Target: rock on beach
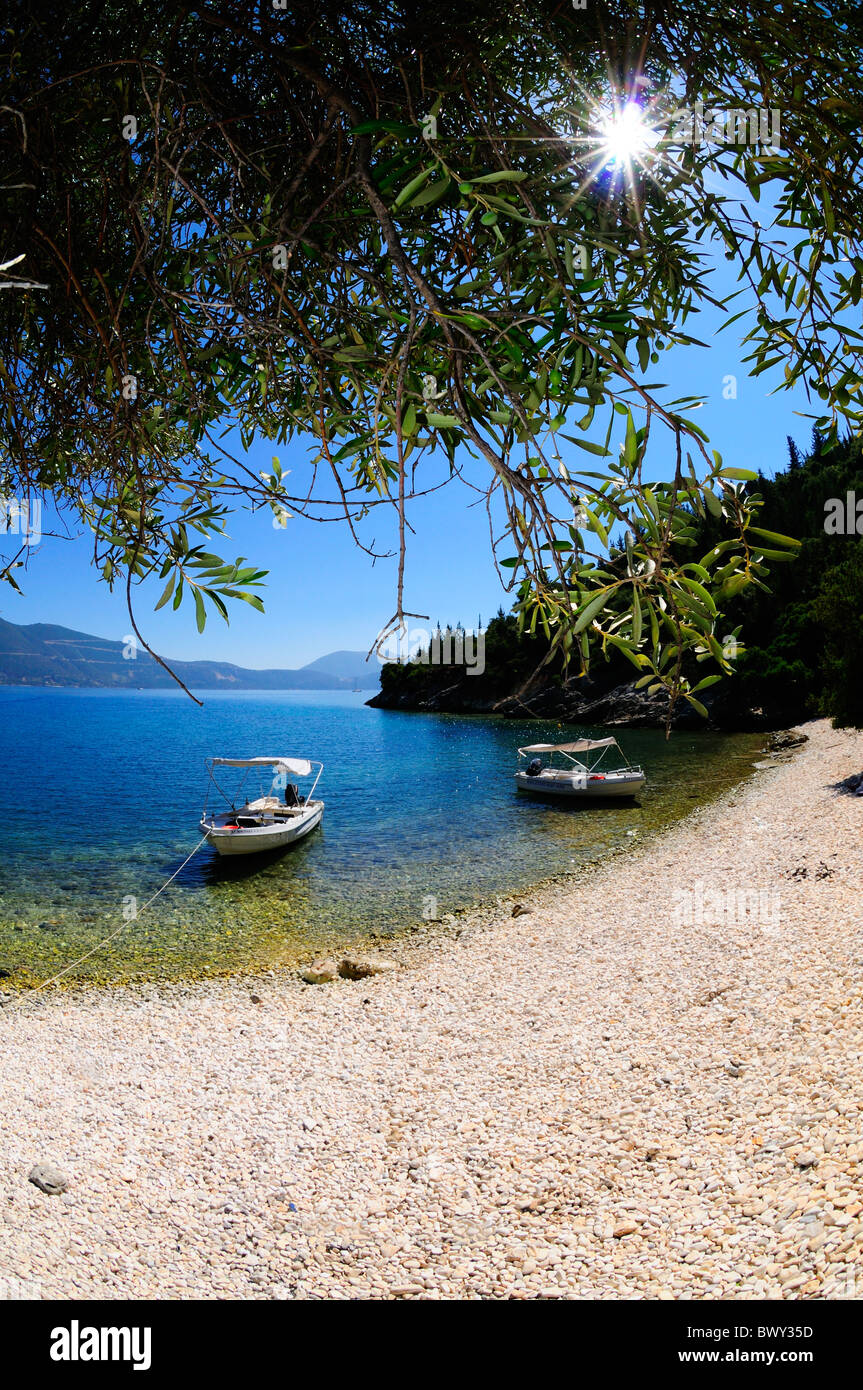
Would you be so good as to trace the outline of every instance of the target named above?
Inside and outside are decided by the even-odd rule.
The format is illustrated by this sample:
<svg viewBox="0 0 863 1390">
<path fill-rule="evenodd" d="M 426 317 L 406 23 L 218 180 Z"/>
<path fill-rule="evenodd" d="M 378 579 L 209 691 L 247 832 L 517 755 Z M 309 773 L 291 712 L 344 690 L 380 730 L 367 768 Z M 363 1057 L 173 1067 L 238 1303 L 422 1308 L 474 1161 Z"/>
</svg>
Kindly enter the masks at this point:
<svg viewBox="0 0 863 1390">
<path fill-rule="evenodd" d="M 61 1194 L 67 1190 L 68 1184 L 67 1178 L 63 1172 L 51 1164 L 37 1164 L 31 1169 L 27 1180 L 45 1194 L 53 1196 Z"/>
</svg>

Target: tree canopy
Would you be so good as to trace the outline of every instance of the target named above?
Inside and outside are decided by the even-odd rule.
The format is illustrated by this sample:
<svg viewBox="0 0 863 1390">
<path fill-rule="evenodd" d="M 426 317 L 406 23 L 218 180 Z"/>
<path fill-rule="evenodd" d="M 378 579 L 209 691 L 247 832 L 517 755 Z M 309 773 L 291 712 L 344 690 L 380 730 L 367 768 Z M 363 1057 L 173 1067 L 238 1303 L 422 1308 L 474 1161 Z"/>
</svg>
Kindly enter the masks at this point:
<svg viewBox="0 0 863 1390">
<path fill-rule="evenodd" d="M 863 728 L 863 647 L 856 637 L 863 627 L 863 446 L 860 441 L 842 441 L 830 448 L 816 430 L 806 457 L 789 438 L 790 468 L 746 485 L 748 503 L 758 508 L 759 521 L 778 532 L 795 531 L 802 543 L 795 563 L 779 567 L 770 578 L 770 591 L 750 586 L 725 603 L 720 633 L 724 651 L 734 670 L 734 679 L 715 686 L 704 697 L 712 724 L 725 729 L 782 728 L 811 718 L 830 717 L 835 726 Z M 381 692 L 400 707 L 479 711 L 518 705 L 520 715 L 579 718 L 581 701 L 588 705 L 628 682 L 632 668 L 619 650 L 592 668 L 590 682 L 567 681 L 568 673 L 559 655 L 549 661 L 544 636 L 519 630 L 515 616 L 500 611 L 485 629 L 482 671 L 434 664 L 427 645 L 407 653 L 408 660 L 382 667 Z M 710 515 L 691 519 L 700 551 L 708 552 L 717 542 L 723 523 Z M 698 659 L 689 654 L 684 662 L 684 674 L 697 682 Z M 700 722 L 691 710 L 677 708 L 676 721 L 691 725 Z"/>
<path fill-rule="evenodd" d="M 0 489 L 9 497 L 40 491 L 94 532 L 94 559 L 105 581 L 134 590 L 154 573 L 165 582 L 159 603 L 194 601 L 200 628 L 211 604 L 226 618 L 231 598 L 258 604 L 263 571 L 212 550 L 233 506 L 266 506 L 287 526 L 295 513 L 344 522 L 366 547 L 365 519 L 377 508 L 396 509 L 400 532 L 394 626 L 405 622 L 405 551 L 409 501 L 436 483 L 428 455 L 443 452 L 451 478 L 487 500 L 493 551 L 525 625 L 585 667 L 595 646 L 623 651 L 647 684 L 663 684 L 701 708 L 696 691 L 730 669 L 716 634 L 719 609 L 793 552 L 793 540 L 759 526 L 751 460 L 723 462 L 692 417 L 697 399 L 668 400 L 656 373 L 668 348 L 697 345 L 692 316 L 716 300 L 711 274 L 717 254 L 729 259 L 740 288 L 719 306 L 745 343 L 751 372 L 781 371 L 783 386 L 804 385 L 824 439 L 861 431 L 861 22 L 856 4 L 743 3 L 714 7 L 618 0 L 540 0 L 512 5 L 220 0 L 142 5 L 94 0 L 48 15 L 18 7 L 2 36 L 4 81 L 0 125 L 6 199 L 0 247 L 0 411 L 4 451 Z M 262 439 L 281 450 L 293 438 L 312 442 L 308 463 L 288 475 L 275 452 L 271 472 L 253 473 L 243 452 Z M 721 540 L 701 555 L 693 518 L 719 521 Z M 684 675 L 684 655 L 708 663 L 700 682 Z M 772 117 L 781 120 L 781 140 L 763 138 Z M 224 442 L 234 429 L 242 446 L 234 456 Z M 610 557 L 611 529 L 626 537 Z M 16 583 L 14 554 L 2 574 Z"/>
</svg>

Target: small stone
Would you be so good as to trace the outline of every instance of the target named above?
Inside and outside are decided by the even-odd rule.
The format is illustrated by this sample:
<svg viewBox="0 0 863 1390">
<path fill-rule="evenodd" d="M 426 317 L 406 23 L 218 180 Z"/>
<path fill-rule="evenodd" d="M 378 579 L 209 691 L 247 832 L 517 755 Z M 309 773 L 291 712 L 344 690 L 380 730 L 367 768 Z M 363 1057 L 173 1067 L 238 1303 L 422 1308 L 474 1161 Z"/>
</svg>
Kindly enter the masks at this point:
<svg viewBox="0 0 863 1390">
<path fill-rule="evenodd" d="M 259 1005 L 263 1002 L 261 997 L 256 994 L 250 994 L 250 1001 L 252 1004 Z"/>
<path fill-rule="evenodd" d="M 315 984 L 330 982 L 336 979 L 339 973 L 339 968 L 334 959 L 321 959 L 313 963 L 308 967 L 300 972 L 301 977 L 306 983 Z"/>
<path fill-rule="evenodd" d="M 396 962 L 383 957 L 372 957 L 345 956 L 338 967 L 338 974 L 348 980 L 358 980 L 387 972 L 396 968 Z"/>
<path fill-rule="evenodd" d="M 797 1166 L 804 1169 L 816 1166 L 819 1160 L 817 1154 L 811 1151 L 807 1151 L 798 1154 L 795 1160 Z"/>
<path fill-rule="evenodd" d="M 614 1227 L 613 1234 L 613 1238 L 619 1239 L 624 1236 L 636 1233 L 639 1228 L 637 1223 L 630 1221 L 623 1221 Z"/>
<path fill-rule="evenodd" d="M 67 1190 L 68 1183 L 66 1177 L 61 1170 L 50 1164 L 38 1164 L 33 1167 L 28 1176 L 28 1181 L 37 1186 L 40 1190 L 48 1195 L 59 1195 Z"/>
</svg>

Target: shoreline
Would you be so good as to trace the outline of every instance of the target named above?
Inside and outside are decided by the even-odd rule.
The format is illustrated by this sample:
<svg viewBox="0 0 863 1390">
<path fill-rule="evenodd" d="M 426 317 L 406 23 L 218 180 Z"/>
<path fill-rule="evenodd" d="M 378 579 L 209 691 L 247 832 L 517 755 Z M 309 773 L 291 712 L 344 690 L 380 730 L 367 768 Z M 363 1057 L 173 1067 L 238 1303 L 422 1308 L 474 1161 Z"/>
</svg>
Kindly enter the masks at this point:
<svg viewBox="0 0 863 1390">
<path fill-rule="evenodd" d="M 35 1297 L 432 1297 L 793 1298 L 863 1296 L 863 1180 L 856 1173 L 863 1156 L 863 928 L 857 855 L 862 801 L 832 792 L 832 783 L 863 767 L 863 735 L 805 724 L 810 740 L 788 761 L 744 781 L 657 833 L 520 897 L 529 912 L 474 911 L 398 942 L 377 943 L 399 966 L 382 977 L 311 986 L 278 973 L 194 982 L 69 989 L 32 1008 L 0 1010 L 5 1039 L 0 1132 L 7 1226 L 0 1275 L 27 1283 Z M 70 1178 L 66 1194 L 47 1197 L 26 1182 L 34 1163 L 56 1163 Z M 732 919 L 742 892 L 751 894 L 741 920 Z"/>
<path fill-rule="evenodd" d="M 368 928 L 360 935 L 332 947 L 329 953 L 359 955 L 370 949 L 386 949 L 392 955 L 412 950 L 428 937 L 457 935 L 474 922 L 493 922 L 508 906 L 534 894 L 577 885 L 602 866 L 631 853 L 635 843 L 646 843 L 666 834 L 677 825 L 748 783 L 764 768 L 793 755 L 793 751 L 769 752 L 769 741 L 775 734 L 756 735 L 750 731 L 751 736 L 762 740 L 759 747 L 732 755 L 741 762 L 736 781 L 711 788 L 696 806 L 681 806 L 666 812 L 659 824 L 647 824 L 620 844 L 597 850 L 595 857 L 579 862 L 574 869 L 561 869 L 516 886 L 489 891 L 435 919 L 417 919 L 392 932 Z M 92 996 L 142 989 L 183 990 L 234 980 L 252 985 L 263 979 L 276 979 L 283 983 L 298 982 L 298 974 L 322 954 L 321 948 L 302 961 L 295 956 L 289 961 L 238 965 L 196 973 L 148 978 L 107 979 L 79 978 L 73 974 L 57 983 L 46 995 L 39 994 L 42 982 L 27 983 L 22 979 L 0 979 L 0 1020 L 4 1011 L 16 1011 L 31 998 L 37 1008 L 55 997 Z M 639 810 L 650 813 L 650 799 L 637 803 Z M 548 810 L 559 815 L 561 808 L 550 803 Z"/>
<path fill-rule="evenodd" d="M 365 703 L 368 707 L 403 714 L 443 715 L 532 721 L 548 719 L 583 727 L 593 726 L 619 730 L 666 729 L 669 702 L 663 692 L 650 695 L 632 678 L 595 682 L 585 688 L 580 678 L 562 680 L 552 677 L 527 691 L 524 684 L 518 688 L 473 693 L 473 683 L 467 675 L 451 682 L 452 667 L 420 667 L 430 679 L 413 688 L 411 682 L 386 683 Z M 756 733 L 767 736 L 807 719 L 804 710 L 775 706 L 765 709 L 729 701 L 728 691 L 719 687 L 705 692 L 706 719 L 679 699 L 672 714 L 671 727 L 675 732 L 698 733 Z"/>
</svg>

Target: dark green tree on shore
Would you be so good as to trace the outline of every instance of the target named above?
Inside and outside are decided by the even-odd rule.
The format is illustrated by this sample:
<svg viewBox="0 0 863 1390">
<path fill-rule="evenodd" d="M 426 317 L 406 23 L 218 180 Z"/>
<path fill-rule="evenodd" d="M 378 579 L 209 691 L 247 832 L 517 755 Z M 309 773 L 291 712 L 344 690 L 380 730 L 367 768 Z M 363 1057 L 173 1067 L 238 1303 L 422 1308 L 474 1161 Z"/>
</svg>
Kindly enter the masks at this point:
<svg viewBox="0 0 863 1390">
<path fill-rule="evenodd" d="M 729 727 L 779 727 L 818 716 L 830 716 L 837 725 L 863 728 L 863 462 L 860 443 L 846 439 L 829 449 L 817 431 L 806 456 L 789 440 L 789 468 L 771 478 L 762 476 L 747 488 L 760 496 L 759 518 L 769 527 L 796 529 L 802 541 L 794 563 L 774 568 L 769 589 L 748 589 L 727 604 L 719 630 L 723 645 L 730 632 L 738 635 L 728 655 L 734 674 L 707 696 L 711 718 Z M 543 638 L 519 632 L 517 618 L 500 610 L 486 631 L 483 677 L 463 680 L 465 694 L 486 696 L 491 704 L 564 681 L 567 674 Z M 381 687 L 387 696 L 403 696 L 408 705 L 420 705 L 461 674 L 418 664 L 384 666 Z M 592 669 L 592 694 L 619 686 L 634 674 L 627 661 L 612 648 Z M 708 550 L 719 535 L 719 522 L 713 517 L 693 522 L 700 550 Z M 689 675 L 696 681 L 698 662 L 690 657 Z"/>
<path fill-rule="evenodd" d="M 741 624 L 744 649 L 738 667 L 739 701 L 747 706 L 764 706 L 775 712 L 776 723 L 827 714 L 839 725 L 863 726 L 863 667 L 860 636 L 863 625 L 863 564 L 861 560 L 862 535 L 856 531 L 856 517 L 848 527 L 848 495 L 863 501 L 863 463 L 859 441 L 844 440 L 829 448 L 816 430 L 810 454 L 773 479 L 760 478 L 756 486 L 763 499 L 762 516 L 766 526 L 793 526 L 802 542 L 795 564 L 778 567 L 771 576 L 770 592 L 751 592 L 740 596 L 730 608 L 729 621 Z M 840 503 L 844 517 L 841 531 L 830 527 L 830 515 Z"/>
</svg>

